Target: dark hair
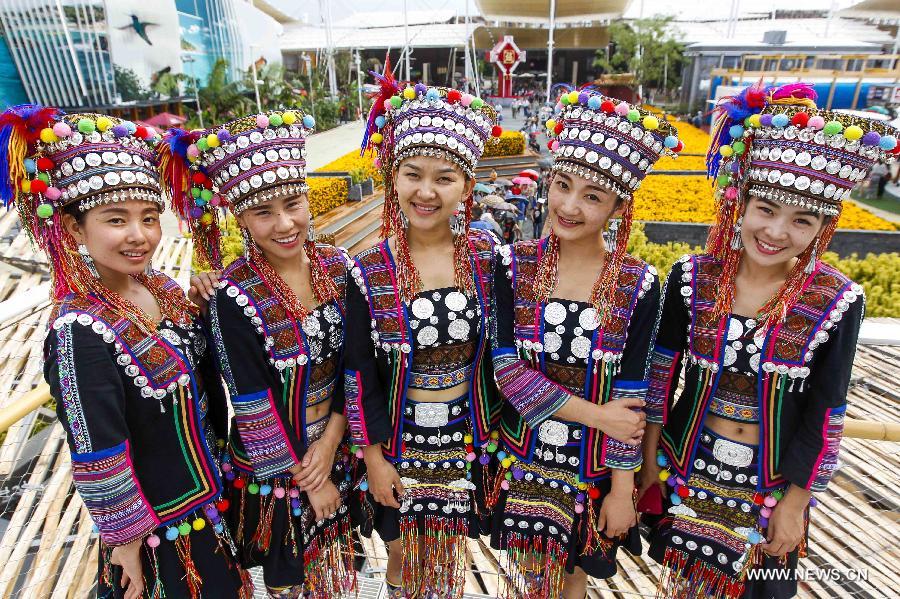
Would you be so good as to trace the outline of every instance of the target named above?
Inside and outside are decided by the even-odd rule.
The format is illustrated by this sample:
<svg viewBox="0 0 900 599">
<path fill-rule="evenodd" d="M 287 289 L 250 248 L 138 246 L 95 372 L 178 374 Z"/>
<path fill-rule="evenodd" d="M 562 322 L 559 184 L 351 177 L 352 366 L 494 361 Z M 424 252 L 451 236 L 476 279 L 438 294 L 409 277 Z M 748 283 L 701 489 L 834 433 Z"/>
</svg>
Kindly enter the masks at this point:
<svg viewBox="0 0 900 599">
<path fill-rule="evenodd" d="M 477 219 L 481 217 L 483 213 L 483 209 L 480 205 L 474 204 L 472 207 L 471 211 L 472 217 L 473 219 Z"/>
<path fill-rule="evenodd" d="M 83 211 L 79 209 L 79 203 L 73 202 L 62 208 L 63 213 L 71 215 L 79 225 L 83 225 L 86 215 L 87 211 Z"/>
</svg>

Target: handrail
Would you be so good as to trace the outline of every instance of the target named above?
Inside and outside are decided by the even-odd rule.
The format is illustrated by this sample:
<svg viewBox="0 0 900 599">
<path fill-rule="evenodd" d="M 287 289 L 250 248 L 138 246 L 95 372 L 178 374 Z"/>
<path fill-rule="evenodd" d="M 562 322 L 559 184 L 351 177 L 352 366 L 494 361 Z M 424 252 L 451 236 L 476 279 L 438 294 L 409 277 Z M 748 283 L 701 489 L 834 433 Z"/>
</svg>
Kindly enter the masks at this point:
<svg viewBox="0 0 900 599">
<path fill-rule="evenodd" d="M 42 382 L 39 386 L 23 395 L 4 408 L 0 414 L 0 433 L 5 432 L 16 423 L 33 411 L 51 399 L 48 385 Z M 849 438 L 900 442 L 900 423 L 845 418 L 843 436 Z"/>
</svg>

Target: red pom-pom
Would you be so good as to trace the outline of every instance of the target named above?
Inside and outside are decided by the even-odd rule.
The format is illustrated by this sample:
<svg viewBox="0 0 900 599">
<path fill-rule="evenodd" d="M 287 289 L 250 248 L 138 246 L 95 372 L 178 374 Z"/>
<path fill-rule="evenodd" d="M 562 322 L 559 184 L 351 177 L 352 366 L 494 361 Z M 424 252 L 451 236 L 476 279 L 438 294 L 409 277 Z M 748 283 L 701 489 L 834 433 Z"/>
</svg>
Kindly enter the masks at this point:
<svg viewBox="0 0 900 599">
<path fill-rule="evenodd" d="M 49 171 L 55 166 L 53 161 L 50 158 L 42 157 L 37 160 L 37 169 L 44 171 Z"/>
<path fill-rule="evenodd" d="M 673 149 L 674 152 L 677 153 L 681 152 L 684 148 L 684 143 L 680 140 L 679 139 L 677 144 Z"/>
<path fill-rule="evenodd" d="M 517 186 L 513 186 L 511 189 L 511 192 L 516 195 L 517 195 L 521 193 L 521 189 Z"/>
<path fill-rule="evenodd" d="M 32 194 L 42 193 L 46 191 L 48 187 L 44 181 L 39 179 L 31 180 L 31 185 L 30 190 Z"/>
<path fill-rule="evenodd" d="M 141 139 L 144 139 L 148 137 L 148 131 L 146 127 L 142 126 L 137 126 L 135 133 L 136 136 Z"/>
<path fill-rule="evenodd" d="M 191 175 L 192 182 L 199 185 L 203 183 L 207 178 L 205 174 L 201 172 L 196 172 Z"/>
<path fill-rule="evenodd" d="M 600 496 L 600 491 L 596 487 L 592 487 L 588 489 L 588 496 L 592 499 L 598 499 Z"/>
<path fill-rule="evenodd" d="M 494 137 L 500 137 L 502 134 L 503 130 L 501 126 L 497 125 L 496 125 L 492 127 L 491 131 L 491 135 Z"/>
<path fill-rule="evenodd" d="M 798 112 L 792 117 L 791 121 L 795 126 L 802 127 L 806 126 L 810 117 L 808 113 L 804 112 Z"/>
<path fill-rule="evenodd" d="M 753 497 L 753 503 L 757 505 L 762 505 L 764 500 L 763 494 L 759 493 L 755 493 Z"/>
<path fill-rule="evenodd" d="M 236 478 L 233 482 L 233 486 L 238 489 L 243 489 L 246 485 L 246 481 L 242 478 Z"/>
<path fill-rule="evenodd" d="M 563 131 L 564 127 L 562 122 L 558 122 L 555 126 L 554 129 L 554 133 L 558 135 L 559 134 Z"/>
<path fill-rule="evenodd" d="M 216 507 L 219 512 L 226 512 L 230 506 L 230 500 L 223 498 L 216 502 Z"/>
<path fill-rule="evenodd" d="M 889 151 L 891 152 L 889 153 L 897 155 L 900 154 L 900 144 L 899 142 L 895 148 Z"/>
<path fill-rule="evenodd" d="M 607 100 L 602 102 L 600 107 L 603 112 L 608 113 L 612 113 L 615 109 L 615 104 L 611 101 Z"/>
<path fill-rule="evenodd" d="M 683 498 L 687 498 L 690 494 L 690 490 L 685 486 L 682 486 L 678 488 L 677 493 L 679 497 Z"/>
<path fill-rule="evenodd" d="M 550 150 L 552 150 L 553 140 L 549 140 L 547 144 L 547 148 Z"/>
<path fill-rule="evenodd" d="M 461 101 L 461 93 L 457 90 L 450 90 L 447 94 L 447 101 L 451 103 L 455 103 Z"/>
</svg>

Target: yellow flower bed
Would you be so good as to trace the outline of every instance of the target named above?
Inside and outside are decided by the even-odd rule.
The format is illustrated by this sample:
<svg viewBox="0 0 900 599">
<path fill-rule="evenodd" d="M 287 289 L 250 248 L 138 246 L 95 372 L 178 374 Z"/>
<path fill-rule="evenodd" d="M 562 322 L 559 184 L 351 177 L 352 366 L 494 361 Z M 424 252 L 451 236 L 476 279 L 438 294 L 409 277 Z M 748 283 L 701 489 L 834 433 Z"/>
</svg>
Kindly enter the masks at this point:
<svg viewBox="0 0 900 599">
<path fill-rule="evenodd" d="M 525 152 L 525 137 L 523 133 L 518 131 L 503 131 L 499 139 L 491 138 L 486 143 L 483 158 L 510 156 L 516 156 Z"/>
<path fill-rule="evenodd" d="M 349 190 L 346 178 L 328 177 L 311 177 L 307 179 L 307 183 L 310 189 L 308 195 L 311 215 L 314 217 L 324 213 L 344 203 L 347 199 Z"/>
<path fill-rule="evenodd" d="M 635 219 L 676 222 L 711 223 L 715 221 L 715 207 L 711 182 L 703 176 L 651 175 L 644 180 L 635 197 Z M 851 202 L 845 202 L 843 212 L 839 222 L 839 228 L 848 229 L 882 230 L 891 231 L 898 229 L 897 225 L 874 215 Z"/>
<path fill-rule="evenodd" d="M 685 154 L 699 154 L 705 157 L 710 143 L 710 136 L 706 132 L 683 121 L 675 119 L 672 124 L 677 128 L 679 138 L 684 144 L 684 148 L 681 153 L 683 158 Z"/>
<path fill-rule="evenodd" d="M 706 173 L 705 156 L 700 156 L 686 155 L 682 154 L 675 158 L 664 156 L 660 157 L 654 167 L 653 171 L 697 171 L 704 174 Z"/>
<path fill-rule="evenodd" d="M 374 166 L 375 153 L 370 151 L 361 156 L 359 150 L 354 150 L 316 170 L 323 172 L 352 172 L 358 170 L 362 170 L 365 174 L 365 176 L 373 178 L 376 185 L 379 186 L 383 184 L 383 178 L 380 170 Z"/>
</svg>

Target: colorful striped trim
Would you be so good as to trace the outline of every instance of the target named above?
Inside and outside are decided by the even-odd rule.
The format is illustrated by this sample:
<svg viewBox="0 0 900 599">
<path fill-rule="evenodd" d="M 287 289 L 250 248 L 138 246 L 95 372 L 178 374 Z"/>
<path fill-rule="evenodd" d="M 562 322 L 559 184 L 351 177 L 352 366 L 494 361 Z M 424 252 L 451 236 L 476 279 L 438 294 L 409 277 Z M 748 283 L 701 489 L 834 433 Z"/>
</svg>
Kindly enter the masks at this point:
<svg viewBox="0 0 900 599">
<path fill-rule="evenodd" d="M 824 492 L 834 473 L 839 467 L 838 459 L 844 424 L 844 419 L 847 405 L 828 409 L 823 420 L 822 433 L 822 448 L 818 456 L 810 479 L 806 485 L 807 489 L 814 492 Z"/>
<path fill-rule="evenodd" d="M 235 414 L 235 420 L 238 432 L 247 455 L 253 464 L 254 474 L 261 479 L 272 477 L 287 471 L 299 461 L 290 443 L 282 423 L 277 413 L 271 390 L 267 390 L 255 393 L 235 396 L 231 398 Z"/>
<path fill-rule="evenodd" d="M 160 522 L 143 492 L 134 471 L 130 455 L 130 447 L 127 440 L 111 448 L 90 453 L 72 453 L 72 473 L 73 481 L 100 532 L 101 539 L 109 546 L 123 545 L 142 538 L 158 527 Z"/>
<path fill-rule="evenodd" d="M 61 399 L 68 423 L 71 437 L 75 452 L 85 454 L 92 452 L 92 446 L 86 419 L 82 407 L 79 391 L 72 342 L 72 323 L 67 323 L 56 331 L 57 339 L 57 356 L 58 372 L 61 394 Z"/>
<path fill-rule="evenodd" d="M 348 421 L 351 443 L 358 445 L 365 446 L 371 445 L 366 426 L 364 413 L 362 405 L 363 384 L 359 372 L 350 370 L 345 370 L 344 374 L 346 403 L 345 406 L 345 415 Z"/>
<path fill-rule="evenodd" d="M 532 368 L 523 360 L 519 359 L 515 351 L 510 348 L 500 348 L 492 352 L 497 383 L 501 392 L 519 413 L 528 425 L 533 429 L 549 418 L 564 405 L 571 395 L 568 391 L 550 380 L 540 372 Z"/>
<path fill-rule="evenodd" d="M 604 442 L 601 454 L 601 465 L 610 468 L 629 470 L 634 470 L 642 464 L 642 457 L 640 445 L 630 445 L 604 434 L 603 438 Z M 648 385 L 646 381 L 623 381 L 614 381 L 608 401 L 613 401 L 617 399 L 632 398 L 644 399 L 647 393 Z M 634 410 L 640 412 L 640 408 Z"/>
<path fill-rule="evenodd" d="M 652 353 L 648 388 L 645 407 L 648 423 L 663 424 L 667 421 L 668 409 L 668 403 L 673 384 L 677 385 L 675 378 L 675 373 L 679 365 L 681 356 L 681 352 L 672 352 L 660 346 L 656 346 Z"/>
</svg>

